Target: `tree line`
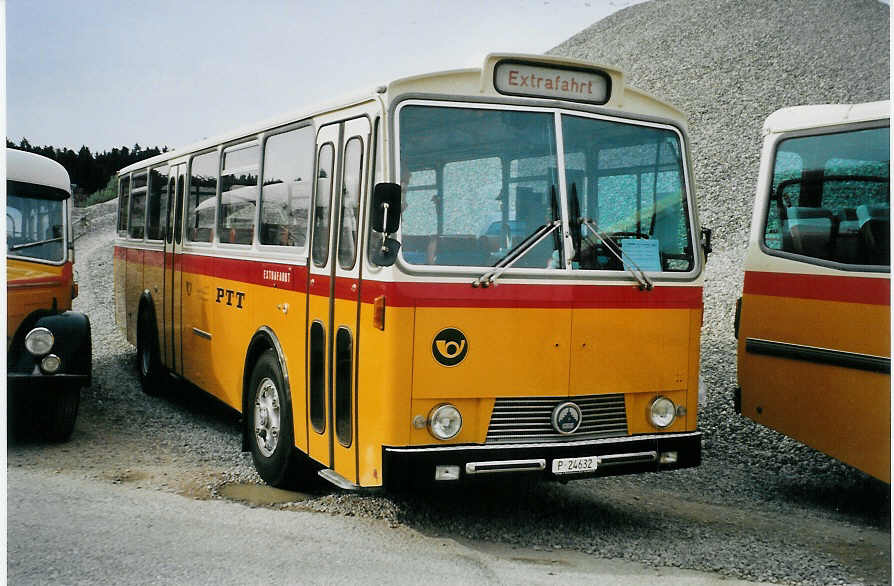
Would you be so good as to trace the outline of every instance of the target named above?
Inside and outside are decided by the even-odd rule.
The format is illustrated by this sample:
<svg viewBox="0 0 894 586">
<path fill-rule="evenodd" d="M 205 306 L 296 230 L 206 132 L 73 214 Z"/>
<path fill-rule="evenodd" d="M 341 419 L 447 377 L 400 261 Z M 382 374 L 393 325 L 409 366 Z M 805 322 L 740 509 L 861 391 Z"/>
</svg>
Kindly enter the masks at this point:
<svg viewBox="0 0 894 586">
<path fill-rule="evenodd" d="M 25 137 L 17 144 L 7 138 L 6 147 L 34 153 L 47 157 L 63 165 L 68 173 L 71 181 L 76 187 L 74 196 L 76 203 L 86 200 L 89 195 L 105 187 L 118 170 L 134 163 L 168 151 L 167 147 L 158 147 L 144 148 L 135 143 L 130 149 L 126 146 L 95 154 L 86 146 L 82 146 L 76 153 L 73 149 L 48 146 L 34 146 Z"/>
</svg>

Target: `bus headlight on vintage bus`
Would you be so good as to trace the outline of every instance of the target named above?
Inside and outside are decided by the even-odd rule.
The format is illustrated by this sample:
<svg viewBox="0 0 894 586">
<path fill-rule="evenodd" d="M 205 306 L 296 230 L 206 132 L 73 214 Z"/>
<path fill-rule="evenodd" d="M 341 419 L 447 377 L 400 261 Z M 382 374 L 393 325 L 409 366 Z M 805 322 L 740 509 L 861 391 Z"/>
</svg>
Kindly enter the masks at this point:
<svg viewBox="0 0 894 586">
<path fill-rule="evenodd" d="M 676 408 L 673 402 L 666 397 L 659 396 L 652 401 L 649 407 L 649 417 L 651 424 L 657 428 L 666 428 L 672 424 L 676 416 Z"/>
<path fill-rule="evenodd" d="M 40 365 L 42 370 L 48 374 L 52 374 L 58 371 L 61 366 L 61 359 L 54 354 L 47 354 L 42 360 Z"/>
<path fill-rule="evenodd" d="M 456 436 L 462 428 L 462 418 L 460 412 L 455 406 L 448 404 L 443 404 L 434 408 L 430 414 L 428 420 L 429 430 L 432 435 L 438 439 L 443 440 L 448 440 Z"/>
<path fill-rule="evenodd" d="M 52 349 L 54 342 L 54 337 L 51 331 L 43 327 L 38 327 L 31 330 L 25 337 L 25 346 L 28 352 L 35 356 L 41 356 L 46 354 Z"/>
</svg>

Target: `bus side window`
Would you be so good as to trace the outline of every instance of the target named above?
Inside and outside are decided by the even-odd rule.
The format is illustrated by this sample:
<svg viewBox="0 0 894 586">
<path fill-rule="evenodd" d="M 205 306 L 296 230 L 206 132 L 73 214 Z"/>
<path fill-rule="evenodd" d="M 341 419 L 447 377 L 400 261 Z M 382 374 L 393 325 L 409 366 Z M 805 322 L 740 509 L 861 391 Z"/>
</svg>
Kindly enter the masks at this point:
<svg viewBox="0 0 894 586">
<path fill-rule="evenodd" d="M 118 221 L 117 229 L 122 236 L 126 233 L 128 225 L 130 193 L 130 176 L 126 175 L 119 179 L 119 198 Z"/>
<path fill-rule="evenodd" d="M 145 230 L 146 210 L 147 186 L 147 173 L 144 171 L 133 175 L 133 181 L 131 193 L 131 207 L 128 232 L 130 238 L 137 239 L 143 239 Z"/>
<path fill-rule="evenodd" d="M 259 237 L 261 244 L 302 248 L 306 246 L 312 185 L 314 144 L 313 130 L 311 126 L 300 128 L 271 136 L 265 141 L 263 157 L 263 178 L 261 192 L 260 230 Z"/>
<path fill-rule="evenodd" d="M 187 240 L 198 242 L 212 242 L 215 213 L 218 178 L 218 165 L 219 155 L 217 151 L 213 151 L 193 157 L 190 170 L 186 223 L 187 227 Z"/>
<path fill-rule="evenodd" d="M 808 258 L 847 264 L 881 266 L 890 265 L 889 128 L 883 127 L 790 138 L 780 141 L 776 154 L 764 238 L 766 248 L 797 254 Z"/>
<path fill-rule="evenodd" d="M 257 142 L 227 148 L 223 154 L 223 169 L 221 173 L 221 191 L 218 230 L 220 243 L 251 245 L 253 241 L 255 210 L 258 193 L 257 188 L 258 182 L 259 148 Z"/>
</svg>

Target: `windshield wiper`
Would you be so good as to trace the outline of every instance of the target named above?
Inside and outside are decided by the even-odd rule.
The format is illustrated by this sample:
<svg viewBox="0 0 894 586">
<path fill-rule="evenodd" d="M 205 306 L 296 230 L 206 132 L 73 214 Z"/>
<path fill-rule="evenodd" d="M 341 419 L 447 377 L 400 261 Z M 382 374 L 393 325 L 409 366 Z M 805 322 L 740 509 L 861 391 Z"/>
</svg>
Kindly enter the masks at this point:
<svg viewBox="0 0 894 586">
<path fill-rule="evenodd" d="M 646 274 L 628 254 L 624 253 L 623 246 L 617 245 L 618 251 L 615 250 L 613 242 L 609 242 L 609 239 L 597 230 L 595 222 L 591 219 L 582 217 L 580 220 L 581 224 L 587 227 L 620 262 L 625 269 L 632 275 L 639 285 L 640 290 L 650 291 L 654 287 L 653 283 Z"/>
<path fill-rule="evenodd" d="M 519 244 L 514 247 L 495 264 L 493 268 L 472 282 L 472 287 L 487 287 L 493 284 L 502 273 L 509 268 L 526 253 L 561 226 L 561 222 L 558 218 L 551 222 L 543 225 L 523 239 Z"/>
<path fill-rule="evenodd" d="M 22 249 L 49 243 L 63 240 L 62 236 L 40 241 L 21 244 L 15 245 L 8 248 L 9 251 L 14 251 Z"/>
</svg>

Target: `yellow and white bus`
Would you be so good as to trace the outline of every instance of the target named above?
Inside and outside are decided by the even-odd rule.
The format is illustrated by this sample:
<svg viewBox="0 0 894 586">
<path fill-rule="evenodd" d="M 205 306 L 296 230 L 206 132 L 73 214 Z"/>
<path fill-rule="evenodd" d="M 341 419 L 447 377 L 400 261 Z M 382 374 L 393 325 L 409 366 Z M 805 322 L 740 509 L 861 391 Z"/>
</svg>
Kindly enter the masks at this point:
<svg viewBox="0 0 894 586">
<path fill-rule="evenodd" d="M 739 386 L 735 398 L 737 412 L 890 483 L 890 101 L 850 105 L 818 105 L 784 108 L 769 116 L 764 125 L 764 141 L 749 244 L 746 256 L 743 294 L 736 312 Z"/>
<path fill-rule="evenodd" d="M 34 431 L 55 442 L 69 439 L 73 431 L 80 401 L 80 388 L 90 385 L 92 375 L 90 321 L 83 313 L 71 311 L 72 299 L 77 296 L 78 288 L 74 278 L 74 252 L 71 223 L 71 186 L 68 174 L 62 165 L 46 157 L 13 149 L 6 149 L 6 198 L 7 375 L 8 421 L 10 428 L 23 433 Z"/>
<path fill-rule="evenodd" d="M 684 116 L 672 107 L 625 84 L 621 71 L 557 57 L 491 54 L 480 68 L 435 73 L 396 80 L 356 99 L 286 117 L 170 152 L 121 170 L 115 276 L 117 320 L 136 350 L 144 388 L 154 393 L 169 373 L 187 380 L 244 414 L 244 441 L 262 478 L 274 486 L 290 485 L 315 465 L 322 476 L 343 488 L 401 486 L 413 478 L 449 482 L 500 473 L 525 473 L 560 479 L 685 468 L 700 464 L 701 436 L 696 427 L 704 255 L 691 178 Z"/>
</svg>

